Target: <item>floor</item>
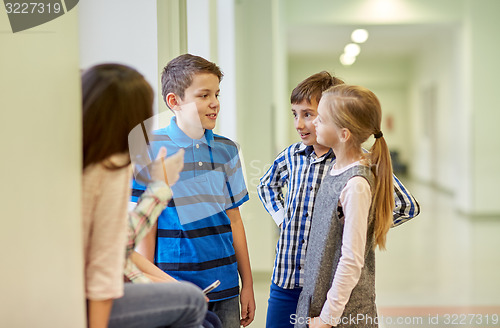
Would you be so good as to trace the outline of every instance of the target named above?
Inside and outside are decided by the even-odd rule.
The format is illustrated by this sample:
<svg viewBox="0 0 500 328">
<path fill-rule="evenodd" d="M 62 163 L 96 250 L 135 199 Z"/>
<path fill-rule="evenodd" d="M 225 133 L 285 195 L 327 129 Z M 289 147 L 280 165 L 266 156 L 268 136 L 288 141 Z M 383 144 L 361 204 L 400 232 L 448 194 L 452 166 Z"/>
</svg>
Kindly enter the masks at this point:
<svg viewBox="0 0 500 328">
<path fill-rule="evenodd" d="M 387 251 L 381 252 L 377 251 L 377 274 L 376 283 L 379 318 L 379 327 L 419 327 L 423 328 L 464 327 L 500 327 L 500 217 L 480 218 L 472 218 L 460 214 L 454 209 L 452 196 L 427 185 L 405 180 L 405 185 L 411 190 L 421 205 L 421 213 L 417 218 L 391 230 L 388 237 Z M 259 272 L 254 275 L 257 309 L 255 321 L 248 327 L 265 328 L 265 320 L 270 278 L 270 272 Z"/>
</svg>

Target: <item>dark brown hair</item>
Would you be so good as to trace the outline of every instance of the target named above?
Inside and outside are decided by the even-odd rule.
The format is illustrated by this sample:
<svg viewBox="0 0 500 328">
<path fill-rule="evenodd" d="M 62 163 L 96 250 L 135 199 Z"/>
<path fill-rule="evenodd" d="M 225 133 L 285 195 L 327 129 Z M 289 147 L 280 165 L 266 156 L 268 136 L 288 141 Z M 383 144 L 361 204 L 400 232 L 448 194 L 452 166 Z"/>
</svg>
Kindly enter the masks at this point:
<svg viewBox="0 0 500 328">
<path fill-rule="evenodd" d="M 162 95 L 166 104 L 166 95 L 173 92 L 183 100 L 185 91 L 191 84 L 195 74 L 208 73 L 216 75 L 220 82 L 223 78 L 223 74 L 220 69 L 216 64 L 201 57 L 189 54 L 183 54 L 170 61 L 163 69 L 161 78 L 162 88 Z"/>
<path fill-rule="evenodd" d="M 83 169 L 91 164 L 100 162 L 115 154 L 128 152 L 128 135 L 133 128 L 148 118 L 152 116 L 153 92 L 151 87 L 141 74 L 132 68 L 118 64 L 101 64 L 90 68 L 82 74 L 82 101 L 83 141 Z"/>
<path fill-rule="evenodd" d="M 322 71 L 312 75 L 301 82 L 294 88 L 291 94 L 291 104 L 297 104 L 302 103 L 305 99 L 310 105 L 313 98 L 318 104 L 321 98 L 322 92 L 335 85 L 344 84 L 344 81 L 338 78 L 334 77 L 326 71 Z"/>
</svg>

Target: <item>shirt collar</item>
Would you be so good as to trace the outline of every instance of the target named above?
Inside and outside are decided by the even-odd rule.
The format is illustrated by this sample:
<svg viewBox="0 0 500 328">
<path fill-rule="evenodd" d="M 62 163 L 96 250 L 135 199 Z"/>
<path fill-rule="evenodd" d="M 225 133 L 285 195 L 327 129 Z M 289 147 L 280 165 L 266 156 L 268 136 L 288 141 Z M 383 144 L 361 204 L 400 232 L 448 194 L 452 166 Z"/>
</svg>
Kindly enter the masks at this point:
<svg viewBox="0 0 500 328">
<path fill-rule="evenodd" d="M 175 144 L 180 147 L 185 148 L 192 146 L 196 142 L 202 142 L 210 146 L 211 146 L 212 142 L 214 139 L 214 135 L 212 130 L 207 130 L 206 128 L 204 135 L 199 139 L 193 139 L 186 135 L 178 126 L 176 122 L 176 118 L 175 116 L 171 118 L 170 124 L 166 128 L 168 135 Z"/>
<path fill-rule="evenodd" d="M 298 148 L 294 151 L 295 154 L 302 153 L 306 156 L 310 156 L 314 153 L 314 149 L 313 146 L 307 146 L 301 142 Z M 319 157 L 317 157 L 318 160 L 322 160 L 330 156 L 331 156 L 335 157 L 331 154 L 333 153 L 332 149 L 329 149 L 329 151 L 323 155 Z"/>
<path fill-rule="evenodd" d="M 300 153 L 304 153 L 307 156 L 309 156 L 314 150 L 312 146 L 307 146 L 301 142 L 298 148 L 296 149 L 294 153 L 296 154 Z"/>
</svg>

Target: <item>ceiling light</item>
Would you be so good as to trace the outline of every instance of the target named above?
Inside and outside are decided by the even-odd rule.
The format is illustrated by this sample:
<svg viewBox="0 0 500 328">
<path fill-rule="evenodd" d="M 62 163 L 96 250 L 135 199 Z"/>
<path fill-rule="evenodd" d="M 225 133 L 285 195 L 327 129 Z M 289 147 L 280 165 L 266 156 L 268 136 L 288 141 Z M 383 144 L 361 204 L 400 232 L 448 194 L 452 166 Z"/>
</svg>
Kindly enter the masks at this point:
<svg viewBox="0 0 500 328">
<path fill-rule="evenodd" d="M 344 53 L 349 56 L 356 57 L 360 52 L 360 46 L 354 43 L 350 43 L 346 45 L 344 49 Z"/>
<path fill-rule="evenodd" d="M 351 65 L 355 62 L 356 58 L 355 56 L 350 56 L 347 54 L 343 53 L 340 57 L 340 61 L 342 65 L 346 66 L 350 66 Z"/>
<path fill-rule="evenodd" d="M 357 29 L 352 32 L 351 37 L 352 41 L 356 43 L 364 43 L 368 38 L 368 31 L 364 29 Z"/>
</svg>

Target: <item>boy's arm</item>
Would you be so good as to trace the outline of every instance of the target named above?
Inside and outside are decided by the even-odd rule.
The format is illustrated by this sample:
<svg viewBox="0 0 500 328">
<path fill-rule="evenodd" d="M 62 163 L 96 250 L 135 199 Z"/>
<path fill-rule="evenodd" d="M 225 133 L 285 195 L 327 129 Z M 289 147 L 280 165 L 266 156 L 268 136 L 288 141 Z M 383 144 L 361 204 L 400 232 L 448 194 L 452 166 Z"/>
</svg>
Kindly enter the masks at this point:
<svg viewBox="0 0 500 328">
<path fill-rule="evenodd" d="M 399 180 L 394 174 L 393 176 L 395 207 L 393 211 L 393 227 L 397 226 L 417 216 L 420 212 L 420 207 L 417 201 L 413 196 Z"/>
<path fill-rule="evenodd" d="M 265 208 L 271 215 L 278 226 L 280 226 L 284 219 L 284 202 L 283 187 L 286 186 L 288 179 L 288 174 L 285 156 L 285 151 L 284 151 L 278 155 L 273 164 L 260 180 L 260 183 L 257 187 L 259 197 Z"/>
<path fill-rule="evenodd" d="M 238 266 L 238 271 L 242 282 L 242 286 L 240 295 L 241 309 L 241 318 L 240 322 L 245 328 L 253 321 L 255 313 L 255 303 L 253 287 L 253 281 L 249 258 L 248 249 L 246 239 L 245 231 L 240 213 L 239 208 L 226 209 L 226 213 L 230 219 L 233 236 L 233 243 Z"/>
</svg>

